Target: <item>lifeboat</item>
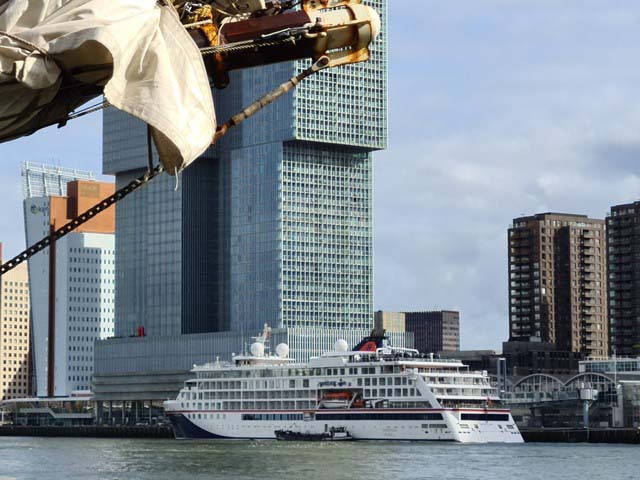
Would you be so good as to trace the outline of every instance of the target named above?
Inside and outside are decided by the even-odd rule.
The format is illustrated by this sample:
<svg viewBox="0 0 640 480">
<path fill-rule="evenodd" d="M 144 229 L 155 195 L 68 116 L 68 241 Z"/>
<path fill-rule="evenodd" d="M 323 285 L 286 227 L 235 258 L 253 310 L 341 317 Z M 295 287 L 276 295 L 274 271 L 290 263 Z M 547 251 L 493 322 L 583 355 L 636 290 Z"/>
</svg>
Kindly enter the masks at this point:
<svg viewBox="0 0 640 480">
<path fill-rule="evenodd" d="M 328 392 L 324 393 L 321 403 L 323 408 L 331 409 L 346 408 L 350 406 L 353 396 L 353 392 L 343 391 L 337 391 L 335 392 Z"/>
</svg>

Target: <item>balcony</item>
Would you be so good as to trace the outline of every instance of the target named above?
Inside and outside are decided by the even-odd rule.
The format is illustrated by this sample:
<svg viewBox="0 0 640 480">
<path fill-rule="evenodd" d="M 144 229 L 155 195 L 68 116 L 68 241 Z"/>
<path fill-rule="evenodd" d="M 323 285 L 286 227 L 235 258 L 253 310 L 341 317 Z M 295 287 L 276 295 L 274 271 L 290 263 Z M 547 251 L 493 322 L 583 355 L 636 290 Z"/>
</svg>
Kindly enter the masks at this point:
<svg viewBox="0 0 640 480">
<path fill-rule="evenodd" d="M 580 289 L 579 294 L 580 297 L 590 298 L 594 298 L 597 296 L 595 291 L 590 289 Z"/>
<path fill-rule="evenodd" d="M 598 306 L 601 304 L 598 302 L 591 300 L 587 301 L 583 301 L 580 303 L 581 307 L 593 307 Z"/>
</svg>

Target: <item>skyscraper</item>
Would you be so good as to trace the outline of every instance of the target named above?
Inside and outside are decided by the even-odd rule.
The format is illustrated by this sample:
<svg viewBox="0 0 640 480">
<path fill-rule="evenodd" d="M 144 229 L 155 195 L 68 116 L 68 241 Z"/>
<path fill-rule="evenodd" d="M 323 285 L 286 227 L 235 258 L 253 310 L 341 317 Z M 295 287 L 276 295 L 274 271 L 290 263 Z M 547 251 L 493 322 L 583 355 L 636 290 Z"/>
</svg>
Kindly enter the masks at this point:
<svg viewBox="0 0 640 480">
<path fill-rule="evenodd" d="M 30 394 L 29 383 L 29 355 L 30 323 L 29 292 L 27 264 L 20 264 L 16 268 L 0 277 L 0 400 L 26 397 Z M 0 242 L 0 259 L 2 259 L 2 246 Z"/>
<path fill-rule="evenodd" d="M 515 218 L 508 234 L 509 258 L 509 295 L 510 341 L 533 341 L 553 343 L 558 350 L 580 352 L 586 355 L 607 355 L 608 345 L 606 301 L 606 248 L 605 225 L 603 220 L 589 218 L 583 215 L 544 213 L 528 217 Z"/>
<path fill-rule="evenodd" d="M 640 202 L 613 206 L 610 213 L 607 217 L 608 301 L 610 353 L 620 356 L 637 356 L 640 352 Z"/>
<path fill-rule="evenodd" d="M 372 61 L 320 73 L 304 82 L 293 92 L 232 131 L 181 175 L 179 191 L 175 192 L 173 179 L 165 176 L 121 202 L 117 211 L 117 269 L 116 334 L 129 337 L 141 324 L 149 336 L 138 345 L 158 345 L 167 336 L 176 352 L 181 351 L 180 342 L 200 342 L 194 336 L 232 331 L 225 344 L 218 344 L 216 354 L 224 356 L 238 349 L 266 323 L 282 331 L 293 347 L 299 338 L 307 355 L 319 352 L 311 348 L 307 339 L 320 336 L 353 329 L 364 331 L 373 327 L 372 294 L 372 152 L 386 147 L 386 95 L 387 77 L 386 0 L 365 1 L 381 14 L 384 29 L 372 48 Z M 146 166 L 146 129 L 118 111 L 104 111 L 104 173 L 115 174 L 118 186 L 140 174 Z M 217 114 L 221 121 L 236 113 L 266 92 L 304 69 L 309 63 L 302 60 L 232 73 L 230 88 L 215 93 Z M 117 366 L 109 367 L 109 347 L 121 357 L 127 350 L 115 340 L 99 345 L 104 362 L 96 368 L 107 378 Z M 213 343 L 206 352 L 193 344 L 191 357 L 176 355 L 176 368 L 211 359 Z"/>
<path fill-rule="evenodd" d="M 105 211 L 28 260 L 31 298 L 34 367 L 36 375 L 36 394 L 41 397 L 68 396 L 74 391 L 90 390 L 93 371 L 93 345 L 95 340 L 113 335 L 114 295 L 114 211 Z M 24 201 L 26 244 L 33 244 L 97 202 L 113 193 L 113 184 L 91 181 L 71 181 L 65 188 L 67 196 L 28 197 Z"/>
</svg>

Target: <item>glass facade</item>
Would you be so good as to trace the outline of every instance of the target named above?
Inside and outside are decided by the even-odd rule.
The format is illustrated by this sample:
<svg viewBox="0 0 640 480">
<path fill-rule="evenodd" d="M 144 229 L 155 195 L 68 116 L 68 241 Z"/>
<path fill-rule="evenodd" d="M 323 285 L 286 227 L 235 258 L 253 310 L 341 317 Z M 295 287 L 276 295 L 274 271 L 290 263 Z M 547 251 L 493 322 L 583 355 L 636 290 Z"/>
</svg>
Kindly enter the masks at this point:
<svg viewBox="0 0 640 480">
<path fill-rule="evenodd" d="M 386 1 L 372 0 L 363 2 L 374 7 L 381 15 L 383 30 L 372 49 L 372 61 L 325 71 L 306 80 L 291 93 L 233 131 L 215 150 L 220 164 L 229 174 L 229 297 L 230 329 L 255 334 L 265 322 L 279 328 L 307 327 L 367 329 L 373 327 L 372 294 L 373 269 L 372 220 L 372 151 L 387 147 L 387 72 Z M 300 61 L 236 72 L 231 89 L 217 93 L 217 111 L 221 121 L 244 107 L 274 87 L 306 68 L 310 61 Z"/>
<path fill-rule="evenodd" d="M 371 6 L 379 13 L 382 24 L 381 32 L 371 48 L 371 57 L 369 61 L 328 70 L 305 81 L 295 90 L 293 103 L 294 133 L 295 139 L 352 147 L 358 147 L 368 150 L 379 150 L 387 147 L 387 59 L 388 55 L 387 0 L 363 0 L 363 4 Z M 309 61 L 302 61 L 295 64 L 295 73 L 298 73 L 309 65 Z"/>
<path fill-rule="evenodd" d="M 281 257 L 281 321 L 283 327 L 318 326 L 329 328 L 372 328 L 372 200 L 371 155 L 366 152 L 348 150 L 344 147 L 290 141 L 284 145 L 280 185 Z"/>
<path fill-rule="evenodd" d="M 116 336 L 136 335 L 138 326 L 144 326 L 146 335 L 177 335 L 181 333 L 181 244 L 181 191 L 174 192 L 174 179 L 164 174 L 149 185 L 135 192 L 117 205 L 116 216 Z M 144 172 L 144 169 L 117 174 L 117 189 Z"/>
<path fill-rule="evenodd" d="M 181 221 L 182 217 L 182 190 L 175 191 L 175 180 L 167 175 L 162 175 L 146 186 L 133 193 L 117 204 L 116 211 L 116 290 L 115 335 L 121 337 L 135 335 L 139 326 L 145 326 L 145 334 L 156 336 L 181 334 L 181 305 L 182 241 Z M 103 113 L 103 173 L 116 175 L 116 188 L 120 188 L 144 173 L 147 160 L 146 127 L 138 120 L 110 107 Z"/>
</svg>

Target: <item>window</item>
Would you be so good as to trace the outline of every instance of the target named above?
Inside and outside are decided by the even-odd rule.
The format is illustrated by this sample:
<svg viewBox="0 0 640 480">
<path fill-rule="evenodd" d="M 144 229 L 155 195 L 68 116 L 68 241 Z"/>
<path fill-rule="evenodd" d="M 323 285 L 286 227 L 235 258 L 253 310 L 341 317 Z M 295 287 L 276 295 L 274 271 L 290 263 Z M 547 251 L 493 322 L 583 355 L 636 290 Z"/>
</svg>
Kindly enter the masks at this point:
<svg viewBox="0 0 640 480">
<path fill-rule="evenodd" d="M 461 420 L 489 421 L 509 421 L 509 414 L 467 414 L 463 413 L 461 416 Z"/>
</svg>

